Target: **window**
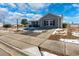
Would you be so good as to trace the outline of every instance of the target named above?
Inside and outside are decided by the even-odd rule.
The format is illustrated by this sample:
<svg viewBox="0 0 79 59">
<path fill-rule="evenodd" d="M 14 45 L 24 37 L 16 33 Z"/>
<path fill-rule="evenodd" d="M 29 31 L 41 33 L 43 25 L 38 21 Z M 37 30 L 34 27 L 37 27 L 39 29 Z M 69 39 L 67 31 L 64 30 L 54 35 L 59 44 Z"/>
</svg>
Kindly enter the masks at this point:
<svg viewBox="0 0 79 59">
<path fill-rule="evenodd" d="M 48 21 L 44 21 L 44 26 L 47 26 L 48 25 Z"/>
<path fill-rule="evenodd" d="M 33 27 L 38 27 L 38 21 L 33 21 L 32 24 Z"/>
<path fill-rule="evenodd" d="M 50 21 L 50 25 L 53 25 L 53 21 Z"/>
<path fill-rule="evenodd" d="M 55 20 L 51 21 L 50 20 L 50 25 L 53 25 L 54 27 L 55 23 Z"/>
<path fill-rule="evenodd" d="M 55 24 L 55 20 L 53 20 L 53 27 Z"/>
</svg>

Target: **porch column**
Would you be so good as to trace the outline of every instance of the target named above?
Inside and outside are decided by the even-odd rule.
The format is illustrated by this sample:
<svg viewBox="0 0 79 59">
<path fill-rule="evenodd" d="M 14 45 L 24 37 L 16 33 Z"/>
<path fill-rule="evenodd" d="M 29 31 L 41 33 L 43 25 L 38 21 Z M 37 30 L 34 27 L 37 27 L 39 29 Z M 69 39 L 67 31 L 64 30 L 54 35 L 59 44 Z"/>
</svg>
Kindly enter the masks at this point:
<svg viewBox="0 0 79 59">
<path fill-rule="evenodd" d="M 48 26 L 50 26 L 50 20 L 48 20 Z"/>
</svg>

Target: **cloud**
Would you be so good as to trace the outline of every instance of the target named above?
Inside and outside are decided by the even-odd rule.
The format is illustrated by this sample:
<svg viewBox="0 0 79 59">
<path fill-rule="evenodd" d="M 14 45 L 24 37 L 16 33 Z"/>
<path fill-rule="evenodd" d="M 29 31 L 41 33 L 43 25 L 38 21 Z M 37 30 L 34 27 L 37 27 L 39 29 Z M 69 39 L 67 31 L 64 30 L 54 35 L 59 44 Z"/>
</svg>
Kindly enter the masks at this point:
<svg viewBox="0 0 79 59">
<path fill-rule="evenodd" d="M 34 16 L 34 14 L 33 13 L 30 13 L 26 14 L 26 16 Z"/>
<path fill-rule="evenodd" d="M 8 3 L 8 5 L 12 7 L 16 7 L 16 4 L 12 3 Z"/>
<path fill-rule="evenodd" d="M 8 10 L 5 8 L 0 8 L 0 22 L 4 21 L 2 20 L 6 18 L 7 18 L 8 14 Z"/>
<path fill-rule="evenodd" d="M 40 12 L 40 9 L 48 7 L 50 4 L 48 3 L 17 3 L 19 4 L 15 3 L 5 3 L 0 5 L 8 6 L 7 7 L 9 10 L 13 8 L 17 9 L 18 11 L 23 13 L 26 12 L 32 12 L 30 11 L 34 12 L 37 12 L 39 10 Z"/>
<path fill-rule="evenodd" d="M 30 19 L 35 15 L 32 13 L 28 13 L 24 16 L 26 16 L 26 18 Z"/>
<path fill-rule="evenodd" d="M 9 16 L 10 17 L 6 18 L 6 23 L 16 24 L 18 18 L 19 22 L 20 24 L 21 18 L 23 18 L 24 15 L 26 15 L 18 12 L 9 12 Z"/>
<path fill-rule="evenodd" d="M 37 14 L 33 16 L 32 19 L 33 20 L 38 20 L 43 16 L 41 14 Z"/>
<path fill-rule="evenodd" d="M 25 3 L 20 3 L 16 4 L 19 10 L 22 11 L 27 10 L 29 8 L 27 4 Z"/>
<path fill-rule="evenodd" d="M 41 18 L 43 16 L 40 14 L 34 14 L 30 13 L 26 15 L 28 16 L 27 17 L 28 21 L 37 20 Z"/>
<path fill-rule="evenodd" d="M 0 3 L 0 5 L 7 5 L 4 3 Z"/>
<path fill-rule="evenodd" d="M 79 4 L 72 4 L 73 7 L 79 7 Z"/>
<path fill-rule="evenodd" d="M 16 16 L 24 16 L 24 14 L 16 12 L 13 14 Z"/>
<path fill-rule="evenodd" d="M 51 4 L 45 3 L 29 3 L 28 5 L 33 9 L 39 10 L 38 9 L 46 7 L 50 5 Z"/>
<path fill-rule="evenodd" d="M 75 23 L 79 23 L 79 16 L 77 15 L 73 16 L 65 16 L 64 19 L 65 22 L 72 23 L 72 22 Z"/>
<path fill-rule="evenodd" d="M 0 12 L 7 11 L 9 11 L 5 8 L 0 8 Z"/>
<path fill-rule="evenodd" d="M 9 19 L 13 19 L 12 18 L 16 20 L 17 19 L 19 19 L 25 15 L 25 14 L 20 13 L 16 12 L 9 12 Z"/>
</svg>

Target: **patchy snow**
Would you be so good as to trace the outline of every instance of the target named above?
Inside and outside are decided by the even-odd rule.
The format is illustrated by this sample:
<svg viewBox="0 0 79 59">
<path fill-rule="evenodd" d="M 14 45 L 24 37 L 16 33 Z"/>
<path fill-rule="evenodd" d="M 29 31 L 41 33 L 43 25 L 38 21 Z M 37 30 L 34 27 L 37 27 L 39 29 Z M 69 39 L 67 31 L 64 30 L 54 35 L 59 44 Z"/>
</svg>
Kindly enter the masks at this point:
<svg viewBox="0 0 79 59">
<path fill-rule="evenodd" d="M 56 34 L 57 30 L 53 30 L 55 31 L 52 33 L 52 35 Z"/>
<path fill-rule="evenodd" d="M 52 34 L 53 35 L 57 33 L 57 30 L 59 30 L 59 28 L 57 29 L 55 29 Z"/>
<path fill-rule="evenodd" d="M 52 35 L 56 34 L 61 35 L 67 35 L 67 30 L 65 30 L 58 28 L 59 29 L 55 29 L 55 30 L 52 34 Z"/>
<path fill-rule="evenodd" d="M 55 54 L 53 54 L 46 51 L 41 51 L 44 57 L 45 56 L 58 56 Z"/>
<path fill-rule="evenodd" d="M 18 30 L 23 30 L 23 28 L 19 28 Z"/>
<path fill-rule="evenodd" d="M 73 40 L 75 39 L 60 39 L 60 41 L 67 42 L 78 44 L 79 44 L 79 40 L 77 39 Z"/>
<path fill-rule="evenodd" d="M 4 24 L 0 23 L 0 27 L 4 26 L 2 25 Z"/>
<path fill-rule="evenodd" d="M 4 30 L 0 30 L 0 32 L 8 32 L 10 31 Z"/>
<path fill-rule="evenodd" d="M 79 37 L 79 32 L 72 32 L 72 35 Z"/>
<path fill-rule="evenodd" d="M 41 33 L 46 30 L 35 30 L 33 32 Z"/>
<path fill-rule="evenodd" d="M 62 30 L 64 29 L 58 28 L 55 30 Z"/>
<path fill-rule="evenodd" d="M 33 46 L 35 47 L 31 47 L 29 48 L 23 49 L 23 51 L 27 51 L 33 54 L 33 55 L 40 56 L 41 56 L 41 54 L 38 48 L 39 47 Z"/>
</svg>

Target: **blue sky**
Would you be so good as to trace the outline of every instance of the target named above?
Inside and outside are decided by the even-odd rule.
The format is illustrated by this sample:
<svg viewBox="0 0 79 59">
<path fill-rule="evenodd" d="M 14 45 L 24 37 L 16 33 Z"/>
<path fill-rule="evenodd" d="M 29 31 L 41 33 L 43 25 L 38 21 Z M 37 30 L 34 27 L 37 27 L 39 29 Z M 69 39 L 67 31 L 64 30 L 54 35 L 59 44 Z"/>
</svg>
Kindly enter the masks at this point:
<svg viewBox="0 0 79 59">
<path fill-rule="evenodd" d="M 64 16 L 64 22 L 68 22 L 71 23 L 71 22 L 75 23 L 79 23 L 79 4 L 73 3 L 0 3 L 0 22 L 3 21 L 4 18 L 6 23 L 11 23 L 16 24 L 16 19 L 27 18 L 29 20 L 30 20 L 36 17 L 43 16 L 48 13 L 50 13 L 54 14 L 59 15 L 63 14 Z"/>
</svg>

